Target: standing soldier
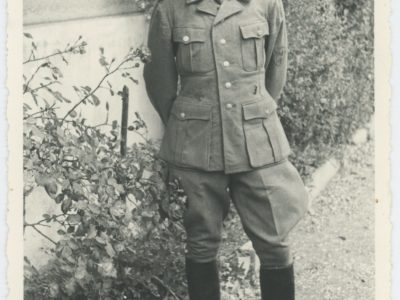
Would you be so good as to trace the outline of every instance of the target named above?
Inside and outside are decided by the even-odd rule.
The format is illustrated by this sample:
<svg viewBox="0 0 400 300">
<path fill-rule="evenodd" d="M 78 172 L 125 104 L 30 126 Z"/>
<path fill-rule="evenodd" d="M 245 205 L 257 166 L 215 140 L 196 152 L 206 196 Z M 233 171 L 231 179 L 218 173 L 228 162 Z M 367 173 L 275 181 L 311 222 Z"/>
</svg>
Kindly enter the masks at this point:
<svg viewBox="0 0 400 300">
<path fill-rule="evenodd" d="M 294 284 L 293 263 L 287 239 L 288 234 L 307 210 L 307 194 L 303 183 L 297 171 L 287 159 L 290 148 L 276 111 L 277 103 L 286 80 L 287 60 L 287 35 L 282 0 L 226 0 L 219 4 L 216 0 L 160 0 L 156 6 L 151 20 L 148 43 L 152 56 L 152 61 L 145 66 L 144 77 L 149 98 L 166 126 L 159 154 L 169 165 L 170 179 L 178 179 L 187 196 L 187 206 L 184 216 L 184 224 L 187 234 L 186 271 L 190 300 L 220 300 L 219 282 L 216 258 L 221 238 L 222 224 L 232 199 L 246 231 L 261 262 L 260 279 L 262 300 L 294 300 Z M 178 92 L 178 76 L 180 80 L 180 89 Z"/>
</svg>

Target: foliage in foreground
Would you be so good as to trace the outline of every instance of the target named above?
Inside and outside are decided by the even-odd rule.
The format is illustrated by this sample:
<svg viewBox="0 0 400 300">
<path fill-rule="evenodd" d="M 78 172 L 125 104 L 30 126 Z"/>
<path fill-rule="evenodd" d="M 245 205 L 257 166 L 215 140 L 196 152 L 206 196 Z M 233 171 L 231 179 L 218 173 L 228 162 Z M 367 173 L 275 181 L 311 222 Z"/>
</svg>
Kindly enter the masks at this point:
<svg viewBox="0 0 400 300">
<path fill-rule="evenodd" d="M 40 226 L 54 222 L 61 224 L 63 229 L 58 230 L 60 241 L 53 241 L 54 247 L 51 251 L 55 255 L 44 269 L 37 270 L 27 262 L 26 298 L 30 299 L 31 293 L 35 295 L 32 299 L 147 299 L 151 295 L 158 296 L 162 291 L 162 284 L 165 279 L 179 280 L 179 276 L 173 271 L 182 264 L 181 256 L 184 234 L 179 215 L 181 211 L 181 203 L 184 199 L 176 188 L 176 194 L 169 195 L 166 191 L 162 175 L 162 166 L 154 157 L 155 148 L 150 144 L 137 144 L 130 148 L 126 157 L 120 157 L 117 144 L 119 141 L 97 129 L 83 125 L 81 120 L 77 120 L 67 125 L 61 125 L 53 112 L 49 111 L 42 115 L 47 120 L 41 124 L 30 122 L 25 123 L 24 145 L 26 153 L 25 160 L 25 181 L 32 183 L 26 189 L 42 186 L 50 197 L 61 206 L 62 214 L 56 215 L 43 215 L 43 219 L 33 224 L 24 225 L 40 231 Z"/>
<path fill-rule="evenodd" d="M 24 102 L 24 202 L 34 189 L 41 187 L 61 208 L 62 213 L 57 215 L 43 215 L 43 219 L 33 223 L 24 223 L 25 230 L 34 230 L 48 239 L 54 246 L 50 251 L 48 265 L 38 270 L 25 258 L 25 299 L 153 299 L 160 296 L 176 298 L 175 293 L 182 293 L 182 272 L 176 272 L 182 268 L 184 232 L 181 222 L 182 209 L 185 198 L 178 186 L 172 183 L 167 190 L 164 165 L 154 157 L 158 147 L 145 138 L 146 125 L 138 113 L 129 128 L 143 138 L 143 142 L 132 144 L 124 157 L 120 153 L 119 125 L 117 121 L 96 125 L 88 125 L 86 120 L 75 112 L 79 105 L 100 105 L 101 101 L 95 94 L 113 73 L 117 73 L 136 82 L 128 70 L 137 68 L 141 61 L 146 61 L 147 55 L 143 49 L 131 49 L 119 64 L 113 60 L 107 61 L 101 48 L 100 62 L 106 73 L 95 88 L 84 86 L 73 88 L 81 98 L 65 113 L 60 115 L 56 105 L 73 103 L 55 88 L 62 77 L 62 70 L 53 62 L 60 58 L 67 63 L 67 55 L 85 53 L 86 43 L 79 38 L 75 43 L 56 53 L 51 59 L 36 57 L 35 46 L 26 64 L 36 64 L 32 76 L 25 76 L 24 97 L 33 99 L 34 107 Z M 55 241 L 41 231 L 42 226 L 48 226 L 55 223 L 62 227 L 58 231 L 60 238 Z M 173 292 L 169 285 L 181 287 Z M 112 87 L 108 82 L 109 93 L 114 94 Z M 30 35 L 26 33 L 26 38 L 31 39 Z M 35 88 L 33 82 L 39 82 Z M 110 110 L 107 102 L 106 111 Z"/>
</svg>

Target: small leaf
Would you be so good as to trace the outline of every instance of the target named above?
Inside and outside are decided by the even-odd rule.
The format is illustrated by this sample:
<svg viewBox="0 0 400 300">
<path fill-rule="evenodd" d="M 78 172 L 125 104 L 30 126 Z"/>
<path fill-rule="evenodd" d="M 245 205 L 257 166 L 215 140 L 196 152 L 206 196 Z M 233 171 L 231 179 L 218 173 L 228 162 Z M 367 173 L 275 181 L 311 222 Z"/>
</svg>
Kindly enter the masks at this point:
<svg viewBox="0 0 400 300">
<path fill-rule="evenodd" d="M 136 84 L 139 84 L 139 81 L 130 76 L 129 79 Z"/>
<path fill-rule="evenodd" d="M 95 225 L 91 224 L 90 223 L 89 229 L 87 233 L 87 238 L 89 239 L 94 238 L 97 234 L 97 230 Z"/>
<path fill-rule="evenodd" d="M 68 296 L 70 297 L 76 293 L 77 288 L 76 288 L 77 286 L 75 278 L 70 278 L 64 286 L 65 288 L 65 290 Z"/>
<path fill-rule="evenodd" d="M 115 217 L 118 218 L 122 217 L 125 215 L 126 207 L 125 203 L 121 201 L 116 201 L 112 207 L 110 209 L 110 214 Z M 118 186 L 115 182 L 116 189 L 122 189 L 123 192 L 122 186 L 118 187 Z M 120 190 L 119 192 L 121 192 Z M 109 181 L 110 183 L 110 180 Z"/>
<path fill-rule="evenodd" d="M 63 200 L 61 207 L 62 212 L 65 214 L 70 210 L 72 204 L 72 200 L 69 198 L 67 198 Z"/>
<path fill-rule="evenodd" d="M 69 223 L 73 225 L 79 224 L 81 221 L 81 216 L 77 214 L 70 214 L 72 215 L 68 215 L 67 219 L 65 220 Z"/>
<path fill-rule="evenodd" d="M 100 244 L 105 245 L 107 243 L 106 240 L 105 241 L 102 237 L 98 236 L 94 239 Z"/>
<path fill-rule="evenodd" d="M 101 57 L 99 60 L 99 63 L 103 66 L 108 66 L 108 62 L 106 61 L 105 57 Z"/>
<path fill-rule="evenodd" d="M 32 39 L 34 37 L 29 33 L 23 33 L 25 37 Z"/>
<path fill-rule="evenodd" d="M 26 103 L 24 103 L 24 107 L 29 110 L 33 109 L 30 107 L 32 106 L 30 106 Z"/>
<path fill-rule="evenodd" d="M 70 249 L 71 247 L 71 250 L 75 251 L 79 249 L 80 246 L 79 245 L 76 240 L 72 239 L 71 239 L 67 241 L 67 244 Z"/>
<path fill-rule="evenodd" d="M 107 243 L 105 247 L 105 249 L 108 255 L 112 258 L 116 255 L 116 253 L 111 244 L 109 243 Z"/>
<path fill-rule="evenodd" d="M 55 202 L 58 204 L 62 202 L 64 198 L 65 195 L 63 193 L 58 195 L 55 197 Z"/>
<path fill-rule="evenodd" d="M 87 206 L 87 202 L 83 200 L 79 200 L 75 205 L 76 209 L 81 210 L 82 210 L 86 209 L 88 205 Z"/>
<path fill-rule="evenodd" d="M 99 99 L 96 95 L 92 94 L 91 97 L 93 100 L 94 105 L 97 106 L 100 104 L 100 100 Z"/>
<path fill-rule="evenodd" d="M 93 203 L 90 203 L 89 206 L 90 211 L 95 214 L 98 215 L 96 214 L 100 214 L 101 210 L 100 210 L 99 206 Z"/>
<path fill-rule="evenodd" d="M 57 189 L 58 189 L 55 180 L 50 180 L 44 184 L 44 187 L 48 195 L 52 198 L 56 197 Z"/>
<path fill-rule="evenodd" d="M 58 67 L 53 66 L 52 68 L 52 72 L 56 75 L 61 78 L 63 77 L 63 75 L 61 71 Z"/>
<path fill-rule="evenodd" d="M 44 214 L 42 215 L 44 219 L 49 219 L 52 217 L 48 214 Z"/>
<path fill-rule="evenodd" d="M 142 217 L 148 218 L 152 218 L 154 215 L 154 213 L 149 211 L 143 211 L 141 214 Z"/>
<path fill-rule="evenodd" d="M 83 89 L 89 92 L 91 92 L 92 88 L 91 90 L 91 87 L 87 86 L 82 86 Z"/>
<path fill-rule="evenodd" d="M 117 274 L 117 272 L 112 261 L 113 260 L 105 260 L 105 261 L 99 264 L 99 271 L 103 276 L 112 277 L 116 278 Z"/>
<path fill-rule="evenodd" d="M 68 62 L 64 56 L 61 56 L 63 61 L 67 66 L 68 64 Z"/>
<path fill-rule="evenodd" d="M 50 89 L 47 89 L 49 92 L 53 94 L 55 98 L 61 102 L 71 103 L 71 100 L 70 100 L 66 98 L 58 91 L 54 91 Z"/>
<path fill-rule="evenodd" d="M 78 260 L 78 266 L 75 272 L 75 279 L 79 280 L 83 280 L 87 275 L 86 266 L 86 262 L 80 257 Z"/>
<path fill-rule="evenodd" d="M 71 111 L 70 116 L 73 118 L 77 117 L 77 115 L 76 111 Z"/>
</svg>

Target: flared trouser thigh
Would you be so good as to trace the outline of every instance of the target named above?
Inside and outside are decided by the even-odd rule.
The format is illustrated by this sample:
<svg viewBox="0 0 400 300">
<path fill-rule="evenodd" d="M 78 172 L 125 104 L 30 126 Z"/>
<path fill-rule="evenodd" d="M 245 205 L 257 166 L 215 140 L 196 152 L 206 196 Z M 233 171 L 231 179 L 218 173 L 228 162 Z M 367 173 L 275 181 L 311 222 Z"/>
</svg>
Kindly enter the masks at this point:
<svg viewBox="0 0 400 300">
<path fill-rule="evenodd" d="M 291 264 L 292 262 L 288 240 L 288 234 L 299 221 L 307 210 L 308 202 L 308 195 L 302 180 L 294 166 L 287 160 L 280 163 L 248 172 L 239 173 L 232 175 L 229 187 L 231 196 L 242 222 L 245 231 L 251 241 L 263 267 L 270 268 L 287 266 Z"/>
</svg>

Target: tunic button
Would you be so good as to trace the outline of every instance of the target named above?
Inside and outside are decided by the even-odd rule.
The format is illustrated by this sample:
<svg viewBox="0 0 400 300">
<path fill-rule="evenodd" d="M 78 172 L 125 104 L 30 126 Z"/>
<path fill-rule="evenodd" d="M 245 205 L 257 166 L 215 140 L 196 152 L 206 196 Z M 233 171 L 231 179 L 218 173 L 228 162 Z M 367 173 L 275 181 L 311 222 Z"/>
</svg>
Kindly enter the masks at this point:
<svg viewBox="0 0 400 300">
<path fill-rule="evenodd" d="M 186 116 L 184 112 L 182 112 L 181 114 L 180 112 L 180 117 L 182 118 L 186 118 L 184 117 Z"/>
<path fill-rule="evenodd" d="M 229 67 L 230 65 L 229 61 L 224 61 L 223 64 L 225 67 Z"/>
<path fill-rule="evenodd" d="M 190 37 L 186 35 L 185 36 L 184 35 L 182 39 L 184 42 L 188 42 L 190 38 L 188 38 Z"/>
<path fill-rule="evenodd" d="M 227 109 L 231 109 L 232 108 L 232 104 L 231 103 L 227 103 L 226 106 Z"/>
<path fill-rule="evenodd" d="M 262 31 L 260 30 L 258 30 L 257 33 L 258 36 L 261 36 L 262 35 Z"/>
<path fill-rule="evenodd" d="M 268 109 L 264 111 L 266 112 L 265 113 L 268 115 L 270 112 Z"/>
<path fill-rule="evenodd" d="M 222 44 L 226 44 L 226 40 L 225 39 L 221 39 L 220 42 Z"/>
<path fill-rule="evenodd" d="M 226 82 L 225 85 L 226 88 L 231 88 L 232 84 L 230 82 Z"/>
</svg>

